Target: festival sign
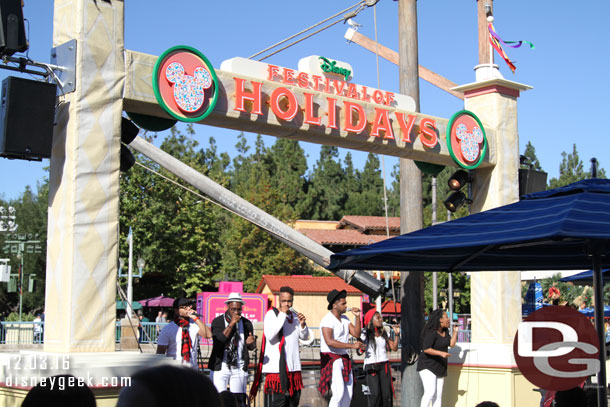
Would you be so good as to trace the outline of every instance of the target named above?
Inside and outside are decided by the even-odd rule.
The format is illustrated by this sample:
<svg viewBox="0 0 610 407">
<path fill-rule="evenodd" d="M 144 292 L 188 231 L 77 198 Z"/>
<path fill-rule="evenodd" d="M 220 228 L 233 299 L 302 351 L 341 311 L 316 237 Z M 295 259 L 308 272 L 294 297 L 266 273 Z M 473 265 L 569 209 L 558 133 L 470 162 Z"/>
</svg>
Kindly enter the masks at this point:
<svg viewBox="0 0 610 407">
<path fill-rule="evenodd" d="M 203 124 L 383 154 L 443 165 L 456 165 L 450 149 L 462 151 L 462 144 L 469 143 L 466 151 L 473 151 L 471 143 L 478 133 L 458 139 L 457 146 L 446 142 L 448 120 L 415 112 L 416 105 L 411 97 L 350 82 L 355 70 L 347 63 L 315 55 L 299 60 L 298 70 L 238 57 L 223 62 L 219 70 L 213 70 L 203 54 L 187 47 L 173 47 L 152 63 L 155 67 L 153 75 L 154 100 L 158 103 L 153 104 L 142 81 L 154 57 L 129 51 L 126 56 L 127 65 L 135 74 L 127 81 L 124 100 L 126 111 L 155 116 L 162 116 L 159 106 L 170 116 L 185 121 L 198 121 Z M 458 164 L 472 167 L 492 165 L 482 124 L 475 119 L 485 141 L 479 144 L 479 154 L 473 162 L 469 152 Z M 209 77 L 202 71 L 195 71 L 200 67 L 207 70 Z M 464 123 L 470 135 L 474 130 Z M 190 59 L 185 54 L 190 51 L 194 54 Z"/>
<path fill-rule="evenodd" d="M 452 116 L 447 127 L 447 145 L 450 153 L 456 163 L 466 169 L 473 169 L 479 166 L 485 155 L 487 148 L 487 141 L 484 128 L 477 116 L 473 113 L 463 109 Z"/>
<path fill-rule="evenodd" d="M 214 108 L 218 97 L 218 80 L 213 67 L 204 55 L 194 48 L 183 46 L 176 46 L 168 50 L 161 55 L 155 65 L 153 75 L 153 82 L 155 94 L 159 103 L 172 117 L 185 122 L 197 122 L 208 116 Z"/>
</svg>

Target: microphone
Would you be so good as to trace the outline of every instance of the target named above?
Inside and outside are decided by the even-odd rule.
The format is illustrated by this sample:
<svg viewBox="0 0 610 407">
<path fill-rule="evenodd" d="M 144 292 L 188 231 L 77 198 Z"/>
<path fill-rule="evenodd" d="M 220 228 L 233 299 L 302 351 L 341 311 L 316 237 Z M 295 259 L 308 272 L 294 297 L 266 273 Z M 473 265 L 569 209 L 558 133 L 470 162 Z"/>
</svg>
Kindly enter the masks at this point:
<svg viewBox="0 0 610 407">
<path fill-rule="evenodd" d="M 294 315 L 298 314 L 298 310 L 297 312 L 293 307 L 290 307 L 289 310 L 290 311 L 294 313 L 296 314 Z"/>
</svg>

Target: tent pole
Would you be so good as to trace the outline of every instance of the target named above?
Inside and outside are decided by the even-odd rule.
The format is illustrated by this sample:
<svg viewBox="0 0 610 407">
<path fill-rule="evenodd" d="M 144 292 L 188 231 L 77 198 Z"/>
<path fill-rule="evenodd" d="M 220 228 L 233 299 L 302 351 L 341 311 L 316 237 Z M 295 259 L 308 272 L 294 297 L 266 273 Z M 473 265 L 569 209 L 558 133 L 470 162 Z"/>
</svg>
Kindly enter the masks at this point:
<svg viewBox="0 0 610 407">
<path fill-rule="evenodd" d="M 603 285 L 603 280 L 601 266 L 600 252 L 597 247 L 593 254 L 593 277 L 595 326 L 599 342 L 599 352 L 600 370 L 597 375 L 597 381 L 598 387 L 597 391 L 598 401 L 598 406 L 607 407 L 607 389 L 606 366 L 606 349 L 605 344 L 604 321 Z"/>
</svg>

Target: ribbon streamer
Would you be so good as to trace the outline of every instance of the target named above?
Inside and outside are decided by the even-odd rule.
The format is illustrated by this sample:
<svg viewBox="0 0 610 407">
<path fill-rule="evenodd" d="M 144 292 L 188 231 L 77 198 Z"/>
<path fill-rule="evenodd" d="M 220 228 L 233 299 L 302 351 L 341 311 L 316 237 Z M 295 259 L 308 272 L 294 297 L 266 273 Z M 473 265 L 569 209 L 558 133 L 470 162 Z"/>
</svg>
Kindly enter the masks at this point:
<svg viewBox="0 0 610 407">
<path fill-rule="evenodd" d="M 502 40 L 499 36 L 494 30 L 493 25 L 490 23 L 488 24 L 490 35 L 503 44 L 509 47 L 513 48 L 517 48 L 521 47 L 524 43 L 528 45 L 531 49 L 535 49 L 535 48 L 534 44 L 530 42 L 525 40 L 517 41 L 506 41 Z M 512 44 L 517 44 L 515 45 L 510 45 Z"/>
<path fill-rule="evenodd" d="M 514 64 L 508 57 L 499 41 L 506 43 L 500 39 L 495 32 L 492 23 L 488 23 L 488 27 L 490 34 L 489 39 L 492 46 L 504 60 L 507 64 L 511 70 L 514 75 L 516 68 Z"/>
</svg>

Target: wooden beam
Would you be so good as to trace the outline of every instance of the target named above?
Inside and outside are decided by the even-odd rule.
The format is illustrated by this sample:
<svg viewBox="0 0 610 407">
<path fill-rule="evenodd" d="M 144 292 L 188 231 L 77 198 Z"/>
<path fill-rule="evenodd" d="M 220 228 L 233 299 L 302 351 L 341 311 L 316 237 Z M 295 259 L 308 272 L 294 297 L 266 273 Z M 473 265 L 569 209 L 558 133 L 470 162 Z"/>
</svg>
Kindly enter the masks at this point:
<svg viewBox="0 0 610 407">
<path fill-rule="evenodd" d="M 394 64 L 398 65 L 399 58 L 398 53 L 380 44 L 375 45 L 375 41 L 351 29 L 350 28 L 345 36 L 349 41 L 353 42 L 374 53 L 376 53 L 376 48 L 378 48 L 379 56 Z M 464 99 L 464 94 L 450 89 L 459 85 L 442 76 L 418 64 L 419 77 L 424 80 L 441 89 L 462 100 Z"/>
</svg>

